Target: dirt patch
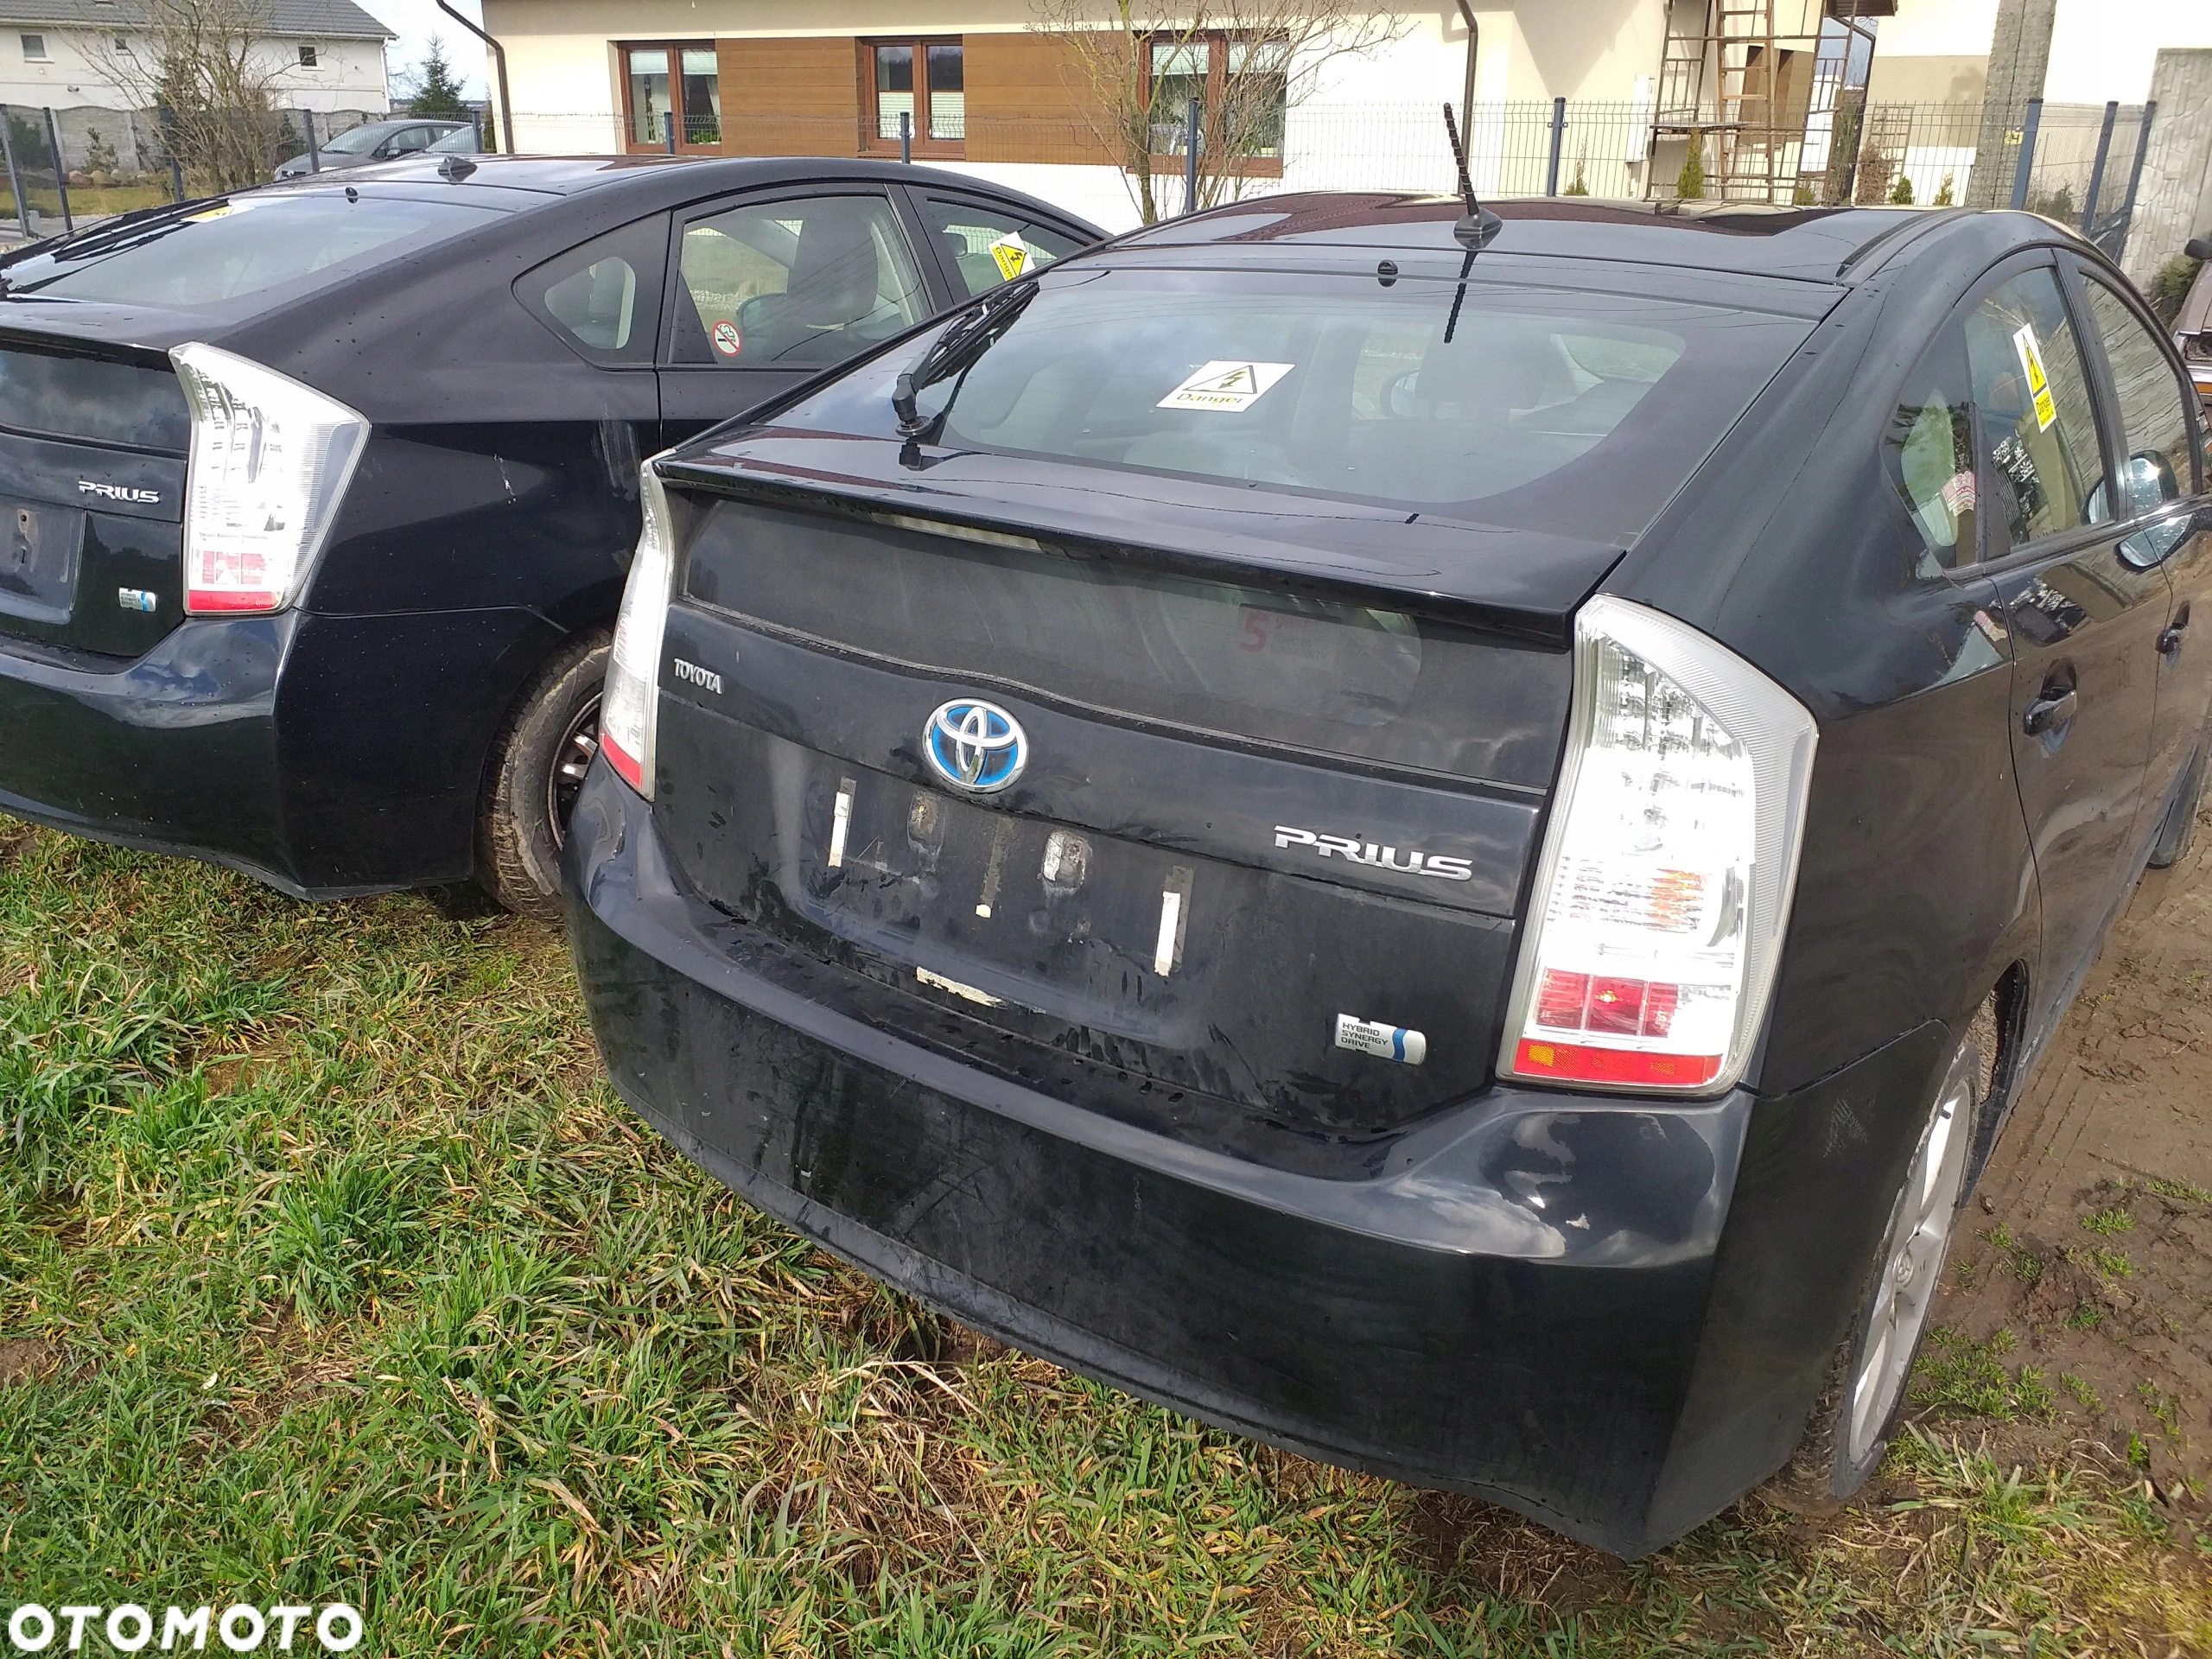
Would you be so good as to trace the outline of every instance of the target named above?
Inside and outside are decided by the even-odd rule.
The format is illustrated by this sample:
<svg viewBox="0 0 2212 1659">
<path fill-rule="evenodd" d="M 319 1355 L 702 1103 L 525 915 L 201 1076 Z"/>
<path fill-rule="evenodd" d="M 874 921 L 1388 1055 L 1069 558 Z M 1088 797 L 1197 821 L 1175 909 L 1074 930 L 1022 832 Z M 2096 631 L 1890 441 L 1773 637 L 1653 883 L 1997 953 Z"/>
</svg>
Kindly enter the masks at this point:
<svg viewBox="0 0 2212 1659">
<path fill-rule="evenodd" d="M 2201 1514 L 2212 1469 L 2212 830 L 2206 817 L 2191 857 L 2172 870 L 2147 874 L 2018 1104 L 1982 1183 L 1971 1235 L 1960 1239 L 1935 1319 L 1959 1338 L 1938 1356 L 1955 1376 L 1980 1367 L 2005 1436 L 2027 1453 L 2090 1439 L 2177 1506 Z"/>
<path fill-rule="evenodd" d="M 0 1386 L 40 1382 L 57 1369 L 60 1357 L 58 1348 L 40 1338 L 0 1339 Z"/>
</svg>

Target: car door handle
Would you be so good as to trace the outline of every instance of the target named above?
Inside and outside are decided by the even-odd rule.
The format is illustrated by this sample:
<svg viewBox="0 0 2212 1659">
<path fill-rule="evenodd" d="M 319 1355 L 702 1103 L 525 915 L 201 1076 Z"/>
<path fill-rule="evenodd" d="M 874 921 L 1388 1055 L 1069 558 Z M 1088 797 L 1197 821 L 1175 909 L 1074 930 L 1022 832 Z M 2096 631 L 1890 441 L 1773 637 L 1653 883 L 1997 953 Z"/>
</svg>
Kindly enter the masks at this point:
<svg viewBox="0 0 2212 1659">
<path fill-rule="evenodd" d="M 2039 736 L 2064 726 L 2074 717 L 2078 707 L 2078 696 L 2072 688 L 2050 688 L 2044 690 L 2024 711 L 2022 721 L 2024 732 L 2031 736 Z"/>
<path fill-rule="evenodd" d="M 2190 620 L 2189 607 L 2183 606 L 2171 622 L 2158 636 L 2157 649 L 2160 654 L 2170 658 L 2178 652 L 2183 643 L 2183 632 Z"/>
</svg>

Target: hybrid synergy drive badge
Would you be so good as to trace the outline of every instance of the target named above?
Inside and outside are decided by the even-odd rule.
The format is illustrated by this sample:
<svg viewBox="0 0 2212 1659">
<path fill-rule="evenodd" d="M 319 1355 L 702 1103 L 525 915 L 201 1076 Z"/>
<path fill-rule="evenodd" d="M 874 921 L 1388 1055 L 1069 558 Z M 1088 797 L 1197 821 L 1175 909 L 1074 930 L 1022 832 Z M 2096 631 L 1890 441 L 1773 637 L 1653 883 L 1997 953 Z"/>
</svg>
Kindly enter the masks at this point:
<svg viewBox="0 0 2212 1659">
<path fill-rule="evenodd" d="M 1022 774 L 1027 758 L 1026 734 L 1012 715 L 996 704 L 964 697 L 944 703 L 934 711 L 924 730 L 925 753 L 932 769 L 948 783 L 972 793 L 990 793 L 1007 788 Z"/>
<path fill-rule="evenodd" d="M 1418 1031 L 1370 1021 L 1340 1012 L 1336 1017 L 1334 1046 L 1344 1049 L 1411 1065 L 1421 1065 L 1426 1056 L 1426 1036 Z"/>
</svg>

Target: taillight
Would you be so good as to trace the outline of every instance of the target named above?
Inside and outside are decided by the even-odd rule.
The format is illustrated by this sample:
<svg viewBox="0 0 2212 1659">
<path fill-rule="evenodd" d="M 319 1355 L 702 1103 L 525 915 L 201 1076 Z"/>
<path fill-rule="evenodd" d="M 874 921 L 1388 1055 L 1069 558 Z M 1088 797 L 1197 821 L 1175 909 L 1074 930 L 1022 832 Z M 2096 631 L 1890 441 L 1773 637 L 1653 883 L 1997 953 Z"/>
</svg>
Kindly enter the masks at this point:
<svg viewBox="0 0 2212 1659">
<path fill-rule="evenodd" d="M 652 796 L 659 658 L 672 583 L 674 535 L 662 481 L 649 464 L 641 477 L 642 527 L 618 615 L 601 709 L 601 747 L 614 770 L 631 787 L 650 800 Z"/>
<path fill-rule="evenodd" d="M 1631 602 L 1600 595 L 1578 613 L 1569 739 L 1520 954 L 1499 1068 L 1502 1076 L 1618 1089 L 1719 1092 L 1741 1077 L 1765 1012 L 1792 899 L 1816 734 L 1811 715 L 1787 692 L 1716 642 L 1677 620 Z"/>
<path fill-rule="evenodd" d="M 195 341 L 175 347 L 169 353 L 190 407 L 191 432 L 183 516 L 184 608 L 190 613 L 278 611 L 296 600 L 329 528 L 370 429 L 366 418 L 342 404 L 262 365 Z"/>
</svg>

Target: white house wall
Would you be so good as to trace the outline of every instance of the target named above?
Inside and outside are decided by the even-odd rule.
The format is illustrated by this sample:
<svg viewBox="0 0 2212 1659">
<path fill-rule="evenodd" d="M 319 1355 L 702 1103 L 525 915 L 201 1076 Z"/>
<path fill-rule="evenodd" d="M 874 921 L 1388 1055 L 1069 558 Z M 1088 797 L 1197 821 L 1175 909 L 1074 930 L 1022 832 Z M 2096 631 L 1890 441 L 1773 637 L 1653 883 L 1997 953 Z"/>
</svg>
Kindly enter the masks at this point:
<svg viewBox="0 0 2212 1659">
<path fill-rule="evenodd" d="M 27 107 L 119 109 L 143 102 L 104 74 L 111 32 L 45 25 L 0 24 L 0 103 Z M 356 110 L 381 112 L 390 108 L 384 47 L 379 41 L 308 40 L 303 38 L 272 41 L 257 50 L 278 72 L 272 86 L 280 105 L 322 111 Z M 24 34 L 41 36 L 48 60 L 41 62 L 25 58 L 22 41 Z M 296 62 L 302 43 L 316 47 L 319 64 L 312 69 Z"/>
</svg>

